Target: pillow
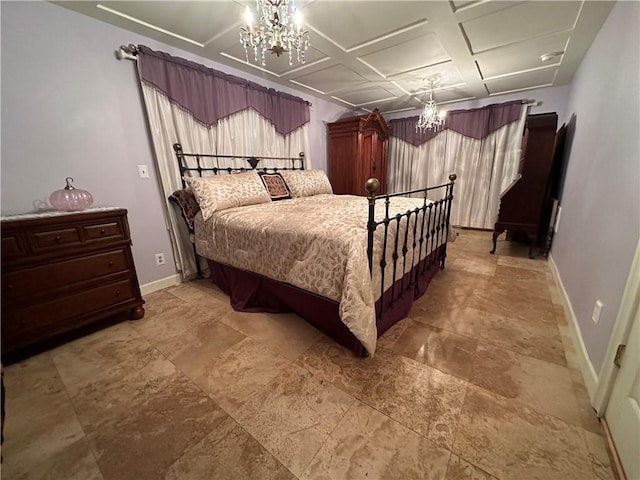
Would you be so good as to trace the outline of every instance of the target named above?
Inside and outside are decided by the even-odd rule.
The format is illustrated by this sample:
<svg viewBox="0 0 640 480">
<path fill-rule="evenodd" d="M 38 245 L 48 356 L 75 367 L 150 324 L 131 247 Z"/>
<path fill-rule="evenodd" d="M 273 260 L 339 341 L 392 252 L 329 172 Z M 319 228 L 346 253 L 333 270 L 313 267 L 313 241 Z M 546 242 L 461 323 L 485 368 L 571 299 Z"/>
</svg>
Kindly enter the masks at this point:
<svg viewBox="0 0 640 480">
<path fill-rule="evenodd" d="M 284 170 L 280 172 L 289 187 L 291 193 L 294 198 L 298 197 L 311 196 L 321 194 L 333 194 L 331 185 L 324 171 L 318 170 Z"/>
<path fill-rule="evenodd" d="M 183 217 L 189 228 L 189 230 L 193 232 L 194 228 L 194 216 L 200 211 L 200 207 L 191 188 L 186 188 L 184 189 L 177 190 L 170 195 L 168 199 L 180 207 Z"/>
<path fill-rule="evenodd" d="M 269 202 L 270 198 L 261 181 L 256 171 L 252 171 L 235 174 L 227 174 L 203 177 L 186 177 L 185 180 L 193 191 L 200 207 L 204 220 L 210 219 L 214 212 L 230 208 Z"/>
<path fill-rule="evenodd" d="M 290 190 L 282 175 L 278 173 L 258 172 L 259 175 L 272 201 L 288 199 L 292 198 Z"/>
</svg>

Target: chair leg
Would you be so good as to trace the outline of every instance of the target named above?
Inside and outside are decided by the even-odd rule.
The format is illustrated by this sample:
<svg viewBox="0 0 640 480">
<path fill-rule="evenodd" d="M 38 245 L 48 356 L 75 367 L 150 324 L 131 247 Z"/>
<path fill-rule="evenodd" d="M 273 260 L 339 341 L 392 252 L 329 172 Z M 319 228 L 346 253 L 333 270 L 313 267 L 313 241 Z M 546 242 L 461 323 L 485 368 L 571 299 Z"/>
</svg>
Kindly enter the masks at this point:
<svg viewBox="0 0 640 480">
<path fill-rule="evenodd" d="M 494 231 L 493 234 L 493 247 L 491 251 L 490 250 L 490 254 L 494 254 L 496 250 L 497 243 L 497 239 L 501 234 L 503 232 Z"/>
</svg>

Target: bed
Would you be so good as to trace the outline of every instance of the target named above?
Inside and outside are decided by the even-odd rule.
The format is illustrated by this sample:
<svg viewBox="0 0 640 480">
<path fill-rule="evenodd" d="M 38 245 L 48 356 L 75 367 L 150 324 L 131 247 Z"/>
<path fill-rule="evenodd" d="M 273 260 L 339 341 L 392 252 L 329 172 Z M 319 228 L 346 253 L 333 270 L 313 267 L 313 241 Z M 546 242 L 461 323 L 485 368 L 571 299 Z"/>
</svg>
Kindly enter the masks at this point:
<svg viewBox="0 0 640 480">
<path fill-rule="evenodd" d="M 393 194 L 375 195 L 380 185 L 376 179 L 367 180 L 367 196 L 334 195 L 324 172 L 304 169 L 304 155 L 291 158 L 223 156 L 184 152 L 179 143 L 174 148 L 184 187 L 192 191 L 200 208 L 191 221 L 196 254 L 207 259 L 212 281 L 228 294 L 233 308 L 244 311 L 295 312 L 338 342 L 359 355 L 366 356 L 375 352 L 377 338 L 408 313 L 414 300 L 420 297 L 437 271 L 445 266 L 447 242 L 450 238 L 449 221 L 456 175 L 449 175 L 449 182 L 438 186 Z M 266 200 L 259 187 L 269 193 Z"/>
</svg>

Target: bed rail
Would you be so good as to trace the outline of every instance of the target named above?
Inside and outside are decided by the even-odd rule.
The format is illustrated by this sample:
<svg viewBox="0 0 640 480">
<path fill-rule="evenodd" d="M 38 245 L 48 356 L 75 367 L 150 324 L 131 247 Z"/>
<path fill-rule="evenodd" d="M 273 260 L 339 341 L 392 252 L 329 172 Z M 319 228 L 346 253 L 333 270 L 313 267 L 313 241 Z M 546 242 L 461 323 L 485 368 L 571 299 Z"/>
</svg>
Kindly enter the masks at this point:
<svg viewBox="0 0 640 480">
<path fill-rule="evenodd" d="M 183 187 L 186 188 L 185 176 L 203 176 L 207 173 L 215 175 L 222 174 L 228 174 L 253 170 L 275 172 L 283 170 L 305 170 L 305 154 L 301 151 L 297 157 L 284 157 L 221 155 L 212 154 L 190 153 L 183 152 L 180 142 L 173 145 L 177 160 Z M 242 160 L 246 162 L 248 166 L 233 167 L 227 166 L 219 166 L 222 158 L 226 163 L 236 160 Z M 271 165 L 262 167 L 258 165 L 265 159 Z M 208 159 L 215 166 L 205 166 L 202 162 Z M 187 159 L 194 159 L 195 166 L 188 166 Z"/>
<path fill-rule="evenodd" d="M 384 228 L 383 243 L 379 263 L 381 271 L 381 288 L 379 305 L 376 309 L 376 317 L 378 321 L 384 313 L 389 310 L 406 294 L 412 294 L 419 285 L 421 279 L 432 272 L 435 264 L 441 269 L 445 267 L 446 251 L 449 232 L 450 218 L 456 174 L 450 174 L 449 183 L 405 192 L 376 195 L 381 183 L 375 178 L 370 178 L 366 183 L 365 188 L 369 192 L 368 199 L 369 206 L 367 228 L 368 232 L 367 247 L 370 274 L 373 275 L 374 263 L 374 235 L 378 227 Z M 393 215 L 389 214 L 391 198 L 419 194 L 422 198 L 422 205 L 406 212 Z M 389 262 L 393 262 L 391 273 L 393 277 L 390 290 L 385 291 L 385 276 Z M 414 262 L 413 254 L 418 246 L 418 260 L 407 275 L 407 256 L 411 253 L 409 261 Z M 384 217 L 376 221 L 376 205 L 379 201 L 384 203 Z M 392 251 L 391 258 L 387 258 L 387 248 L 391 241 Z M 403 235 L 400 226 L 405 217 L 406 227 Z M 408 233 L 413 229 L 410 242 Z M 411 218 L 416 217 L 411 228 Z M 426 258 L 421 258 L 424 251 Z"/>
</svg>

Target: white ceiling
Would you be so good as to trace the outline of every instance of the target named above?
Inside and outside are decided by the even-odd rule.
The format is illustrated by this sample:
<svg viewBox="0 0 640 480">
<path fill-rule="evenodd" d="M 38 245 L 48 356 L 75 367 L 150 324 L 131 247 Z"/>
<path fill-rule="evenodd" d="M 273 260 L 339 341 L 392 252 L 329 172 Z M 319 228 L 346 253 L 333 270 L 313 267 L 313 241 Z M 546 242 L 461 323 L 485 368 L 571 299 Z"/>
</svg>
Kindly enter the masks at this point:
<svg viewBox="0 0 640 480">
<path fill-rule="evenodd" d="M 426 79 L 435 75 L 440 79 L 434 95 L 439 104 L 569 83 L 613 5 L 613 1 L 364 1 L 298 0 L 297 4 L 303 14 L 312 41 L 305 64 L 289 65 L 287 54 L 279 58 L 268 53 L 266 67 L 258 66 L 251 57 L 248 64 L 238 37 L 245 5 L 249 4 L 255 12 L 255 2 L 239 0 L 193 1 L 104 1 L 69 1 L 53 2 L 63 6 L 207 58 L 303 91 L 349 108 L 368 110 L 378 108 L 384 113 L 419 108 L 428 96 L 429 85 Z M 540 60 L 542 54 L 559 51 L 565 53 L 546 62 Z"/>
</svg>

